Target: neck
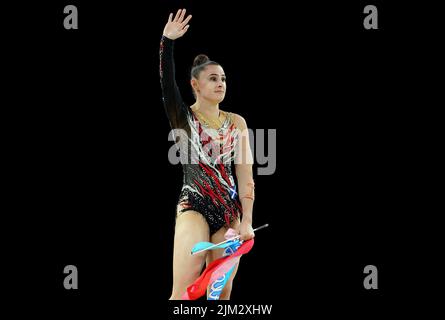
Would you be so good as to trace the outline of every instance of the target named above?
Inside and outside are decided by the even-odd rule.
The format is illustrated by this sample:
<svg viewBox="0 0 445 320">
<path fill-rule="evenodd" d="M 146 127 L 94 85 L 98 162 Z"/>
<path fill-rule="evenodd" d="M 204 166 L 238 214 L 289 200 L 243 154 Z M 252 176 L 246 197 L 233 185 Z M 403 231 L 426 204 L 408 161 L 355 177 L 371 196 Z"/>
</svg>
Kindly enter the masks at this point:
<svg viewBox="0 0 445 320">
<path fill-rule="evenodd" d="M 219 103 L 216 103 L 201 99 L 198 98 L 193 106 L 193 108 L 194 108 L 206 116 L 210 118 L 218 118 L 219 114 Z"/>
</svg>

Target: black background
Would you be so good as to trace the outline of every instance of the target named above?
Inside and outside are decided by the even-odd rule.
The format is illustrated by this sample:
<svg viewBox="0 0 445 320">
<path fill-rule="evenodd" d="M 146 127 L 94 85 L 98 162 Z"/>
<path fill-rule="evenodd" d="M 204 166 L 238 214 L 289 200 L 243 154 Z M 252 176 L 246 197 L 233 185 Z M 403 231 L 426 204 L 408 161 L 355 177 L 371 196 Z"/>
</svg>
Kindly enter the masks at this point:
<svg viewBox="0 0 445 320">
<path fill-rule="evenodd" d="M 228 77 L 228 94 L 221 108 L 243 115 L 251 129 L 277 129 L 277 168 L 272 176 L 255 176 L 256 188 L 254 227 L 269 222 L 270 228 L 258 232 L 253 251 L 243 258 L 234 286 L 232 297 L 233 302 L 273 304 L 278 314 L 306 312 L 359 316 L 374 314 L 395 303 L 396 297 L 417 295 L 416 287 L 423 281 L 409 275 L 419 263 L 417 240 L 423 228 L 415 216 L 426 205 L 419 193 L 425 171 L 417 169 L 427 145 L 422 138 L 424 119 L 415 105 L 428 103 L 418 91 L 422 77 L 414 76 L 428 68 L 426 39 L 417 24 L 408 24 L 408 6 L 390 6 L 382 1 L 339 3 L 295 3 L 276 1 L 262 4 L 252 1 L 186 1 L 114 2 L 61 1 L 45 8 L 45 25 L 32 30 L 36 36 L 30 44 L 34 55 L 30 69 L 28 98 L 34 99 L 35 107 L 26 109 L 25 118 L 31 125 L 26 138 L 26 171 L 29 179 L 30 205 L 40 215 L 32 220 L 41 224 L 39 239 L 44 239 L 39 262 L 46 270 L 43 287 L 51 291 L 50 301 L 60 307 L 59 316 L 123 312 L 168 314 L 167 300 L 170 295 L 175 203 L 182 183 L 182 168 L 170 165 L 167 158 L 169 125 L 162 106 L 159 79 L 159 41 L 169 13 L 183 7 L 193 15 L 189 32 L 175 43 L 177 80 L 185 101 L 193 103 L 188 81 L 190 64 L 198 53 L 204 53 L 222 64 Z M 68 291 L 63 288 L 63 267 L 70 263 L 79 269 L 79 289 Z M 363 289 L 363 268 L 370 263 L 379 269 L 379 290 Z M 65 30 L 63 8 L 69 4 L 75 4 L 79 11 L 79 30 Z M 363 7 L 373 3 L 379 10 L 379 30 L 365 30 Z"/>
</svg>

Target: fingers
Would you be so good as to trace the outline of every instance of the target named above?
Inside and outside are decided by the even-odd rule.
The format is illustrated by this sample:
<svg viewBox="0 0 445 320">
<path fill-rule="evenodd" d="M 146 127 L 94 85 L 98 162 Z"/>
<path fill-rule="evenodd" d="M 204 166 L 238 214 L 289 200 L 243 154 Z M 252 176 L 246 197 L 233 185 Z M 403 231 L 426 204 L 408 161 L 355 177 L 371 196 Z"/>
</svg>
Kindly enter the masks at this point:
<svg viewBox="0 0 445 320">
<path fill-rule="evenodd" d="M 192 17 L 192 15 L 190 15 L 182 22 L 181 26 L 183 27 L 186 26 Z"/>
<path fill-rule="evenodd" d="M 191 18 L 191 16 L 190 14 L 184 22 L 182 22 L 184 19 L 186 13 L 186 9 L 179 9 L 177 12 L 173 21 L 174 22 L 183 23 L 181 24 L 186 25 Z"/>
<path fill-rule="evenodd" d="M 183 20 L 186 12 L 186 9 L 182 9 L 182 11 L 180 17 L 178 21 L 180 24 Z"/>
<path fill-rule="evenodd" d="M 182 9 L 179 9 L 176 14 L 174 19 L 173 22 L 177 22 L 180 16 Z"/>
<path fill-rule="evenodd" d="M 188 25 L 184 27 L 182 31 L 183 31 L 184 34 L 187 30 L 188 30 L 189 26 L 190 25 Z"/>
<path fill-rule="evenodd" d="M 172 22 L 173 15 L 171 12 L 169 15 L 168 22 Z"/>
<path fill-rule="evenodd" d="M 172 21 L 180 23 L 183 21 L 186 11 L 186 9 L 179 9 L 176 14 L 175 19 Z"/>
<path fill-rule="evenodd" d="M 241 236 L 241 240 L 245 241 L 248 240 L 249 240 L 255 237 L 255 235 L 252 231 L 252 233 L 248 233 L 244 234 Z"/>
</svg>

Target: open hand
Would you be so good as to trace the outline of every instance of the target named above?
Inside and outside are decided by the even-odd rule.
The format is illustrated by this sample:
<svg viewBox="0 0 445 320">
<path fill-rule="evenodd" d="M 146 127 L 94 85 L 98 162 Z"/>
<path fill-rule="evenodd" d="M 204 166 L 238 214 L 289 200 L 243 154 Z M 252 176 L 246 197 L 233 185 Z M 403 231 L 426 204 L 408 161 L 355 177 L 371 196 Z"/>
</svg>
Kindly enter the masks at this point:
<svg viewBox="0 0 445 320">
<path fill-rule="evenodd" d="M 163 34 L 166 37 L 172 40 L 182 37 L 187 31 L 189 27 L 188 23 L 192 17 L 192 15 L 188 15 L 186 19 L 184 20 L 186 9 L 179 9 L 173 20 L 173 13 L 170 13 L 169 17 L 164 29 Z"/>
</svg>

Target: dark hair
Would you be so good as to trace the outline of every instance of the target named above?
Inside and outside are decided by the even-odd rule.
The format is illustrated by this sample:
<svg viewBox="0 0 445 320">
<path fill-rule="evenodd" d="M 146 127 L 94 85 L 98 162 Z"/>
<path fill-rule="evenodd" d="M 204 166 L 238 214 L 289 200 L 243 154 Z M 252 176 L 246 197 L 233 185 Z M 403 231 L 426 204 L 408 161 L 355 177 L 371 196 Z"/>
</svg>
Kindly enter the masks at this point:
<svg viewBox="0 0 445 320">
<path fill-rule="evenodd" d="M 200 72 L 204 70 L 206 66 L 211 65 L 220 65 L 219 63 L 210 60 L 207 55 L 203 54 L 199 54 L 199 55 L 195 57 L 192 67 L 191 72 L 191 77 L 198 79 Z"/>
</svg>

